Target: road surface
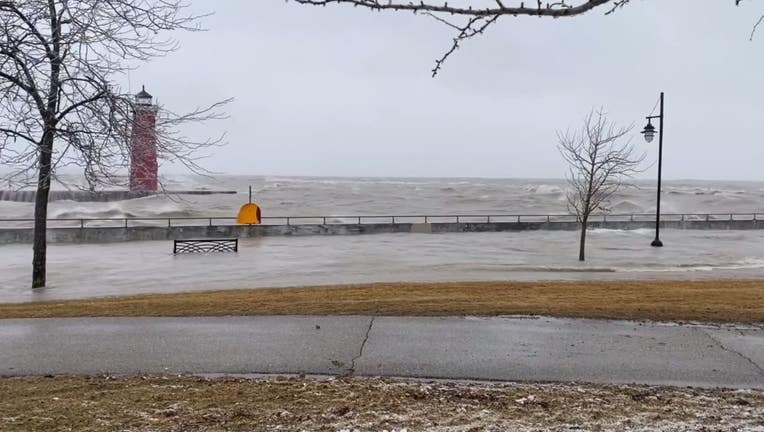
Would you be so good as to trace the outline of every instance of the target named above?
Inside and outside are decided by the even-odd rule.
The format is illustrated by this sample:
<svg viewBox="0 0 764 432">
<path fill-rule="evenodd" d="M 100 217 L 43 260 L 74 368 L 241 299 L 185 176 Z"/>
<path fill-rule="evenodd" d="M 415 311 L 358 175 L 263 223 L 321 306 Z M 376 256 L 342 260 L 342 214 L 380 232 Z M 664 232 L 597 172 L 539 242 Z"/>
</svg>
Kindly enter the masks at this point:
<svg viewBox="0 0 764 432">
<path fill-rule="evenodd" d="M 0 321 L 0 376 L 63 374 L 298 374 L 384 376 L 515 381 L 569 381 L 753 388 L 764 389 L 764 326 L 692 325 L 646 322 L 520 317 L 477 318 L 453 317 L 280 316 L 272 317 L 25 319 Z"/>
</svg>

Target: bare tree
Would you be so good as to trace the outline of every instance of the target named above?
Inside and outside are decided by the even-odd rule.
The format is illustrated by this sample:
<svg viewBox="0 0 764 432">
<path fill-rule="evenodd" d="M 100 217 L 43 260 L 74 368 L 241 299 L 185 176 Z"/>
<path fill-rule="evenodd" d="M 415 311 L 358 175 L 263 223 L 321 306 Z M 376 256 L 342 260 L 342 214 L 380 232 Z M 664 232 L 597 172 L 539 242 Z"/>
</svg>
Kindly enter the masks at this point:
<svg viewBox="0 0 764 432">
<path fill-rule="evenodd" d="M 131 151 L 130 133 L 133 126 L 133 99 L 120 90 L 114 82 L 136 64 L 173 52 L 178 46 L 172 38 L 162 38 L 161 34 L 179 30 L 198 31 L 201 16 L 188 13 L 188 5 L 181 0 L 0 0 L 0 164 L 12 171 L 1 181 L 22 186 L 33 182 L 36 186 L 32 287 L 43 287 L 46 283 L 46 227 L 49 190 L 58 169 L 64 166 L 76 166 L 82 169 L 91 189 L 104 185 L 122 184 L 125 179 L 121 175 L 127 165 Z M 159 156 L 197 171 L 203 170 L 197 163 L 197 151 L 222 143 L 220 138 L 196 142 L 183 136 L 179 128 L 187 123 L 220 118 L 224 115 L 218 111 L 226 101 L 182 115 L 161 110 L 157 123 Z"/>
<path fill-rule="evenodd" d="M 624 185 L 623 180 L 641 171 L 639 167 L 646 155 L 638 155 L 629 140 L 622 142 L 626 135 L 631 131 L 632 127 L 617 127 L 614 122 L 609 121 L 601 109 L 591 111 L 586 118 L 580 132 L 558 132 L 558 149 L 569 166 L 569 172 L 567 178 L 570 188 L 567 195 L 569 209 L 574 211 L 581 226 L 579 250 L 579 260 L 584 262 L 586 235 L 590 216 L 597 211 L 605 211 L 608 200 Z"/>
<path fill-rule="evenodd" d="M 293 0 L 297 3 L 316 6 L 325 6 L 335 4 L 345 4 L 377 11 L 413 12 L 429 16 L 453 28 L 457 32 L 449 49 L 436 61 L 431 76 L 436 76 L 443 64 L 461 45 L 466 40 L 482 34 L 502 17 L 532 16 L 558 18 L 578 16 L 601 7 L 606 16 L 629 4 L 631 0 L 554 0 L 550 1 L 534 0 L 497 0 L 480 2 L 491 6 L 471 6 L 469 1 L 455 0 L 451 2 L 438 0 Z M 754 26 L 753 33 L 764 19 L 763 15 Z M 461 22 L 452 21 L 453 18 L 462 18 Z M 734 0 L 735 5 L 739 5 L 742 0 Z"/>
</svg>

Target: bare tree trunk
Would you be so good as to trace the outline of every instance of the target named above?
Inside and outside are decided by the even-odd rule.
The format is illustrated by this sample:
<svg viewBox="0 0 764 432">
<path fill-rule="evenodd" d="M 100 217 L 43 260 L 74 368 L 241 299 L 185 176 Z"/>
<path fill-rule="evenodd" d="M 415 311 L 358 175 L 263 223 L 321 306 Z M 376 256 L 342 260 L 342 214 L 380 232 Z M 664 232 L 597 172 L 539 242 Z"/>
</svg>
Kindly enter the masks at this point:
<svg viewBox="0 0 764 432">
<path fill-rule="evenodd" d="M 581 222 L 580 246 L 579 253 L 579 261 L 585 261 L 585 245 L 587 228 L 588 222 L 588 218 L 584 218 Z"/>
<path fill-rule="evenodd" d="M 39 173 L 37 190 L 35 200 L 35 216 L 34 233 L 33 256 L 33 275 L 32 288 L 38 288 L 45 287 L 46 283 L 47 219 L 48 202 L 51 180 L 51 172 L 52 150 L 54 138 L 54 132 L 50 129 L 44 134 L 42 144 L 40 148 Z"/>
</svg>

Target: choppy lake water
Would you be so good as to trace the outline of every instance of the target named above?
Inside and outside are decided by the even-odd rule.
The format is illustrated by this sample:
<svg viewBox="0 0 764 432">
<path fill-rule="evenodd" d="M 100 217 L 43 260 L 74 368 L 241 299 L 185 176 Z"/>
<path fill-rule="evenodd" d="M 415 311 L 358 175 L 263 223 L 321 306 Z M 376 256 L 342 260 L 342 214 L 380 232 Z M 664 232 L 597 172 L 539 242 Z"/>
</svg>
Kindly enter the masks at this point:
<svg viewBox="0 0 764 432">
<path fill-rule="evenodd" d="M 214 178 L 194 177 L 177 177 L 164 180 L 166 190 L 230 190 L 240 192 L 236 195 L 182 196 L 157 196 L 118 202 L 84 202 L 58 201 L 50 203 L 50 218 L 116 217 L 235 216 L 239 208 L 247 199 L 247 187 L 252 184 L 254 200 L 262 207 L 264 216 L 400 215 L 405 214 L 550 214 L 568 213 L 565 196 L 566 183 L 562 180 L 485 179 L 454 178 L 448 179 L 420 178 L 329 178 L 219 176 Z M 764 182 L 664 181 L 662 213 L 764 212 Z M 610 213 L 653 213 L 655 209 L 655 182 L 638 181 L 633 188 L 623 189 L 609 204 Z M 34 213 L 32 203 L 0 202 L 0 216 L 8 218 L 31 218 Z"/>
</svg>

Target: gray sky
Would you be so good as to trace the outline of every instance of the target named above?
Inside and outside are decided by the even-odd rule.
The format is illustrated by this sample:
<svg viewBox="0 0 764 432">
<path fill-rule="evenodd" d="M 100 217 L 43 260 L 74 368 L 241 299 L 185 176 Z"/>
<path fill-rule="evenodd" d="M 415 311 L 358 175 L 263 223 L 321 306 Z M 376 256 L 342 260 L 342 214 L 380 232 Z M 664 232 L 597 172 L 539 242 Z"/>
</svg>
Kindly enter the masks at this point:
<svg viewBox="0 0 764 432">
<path fill-rule="evenodd" d="M 231 119 L 214 125 L 208 132 L 227 131 L 230 144 L 205 162 L 206 167 L 219 172 L 268 175 L 562 177 L 566 169 L 557 151 L 555 130 L 578 126 L 590 108 L 601 105 L 621 124 L 635 123 L 634 142 L 648 153 L 648 161 L 657 159 L 657 140 L 648 146 L 638 135 L 661 90 L 666 92 L 664 171 L 667 178 L 764 180 L 764 150 L 761 129 L 764 124 L 764 30 L 750 43 L 748 36 L 764 5 L 749 1 L 735 8 L 732 1 L 686 0 L 640 0 L 608 17 L 602 8 L 573 19 L 503 18 L 483 36 L 466 42 L 434 80 L 429 74 L 435 60 L 448 47 L 454 31 L 428 17 L 404 13 L 378 13 L 351 7 L 310 7 L 280 0 L 194 0 L 196 8 L 216 12 L 204 22 L 209 32 L 180 35 L 181 49 L 173 55 L 142 66 L 129 77 L 134 91 L 142 84 L 166 106 L 178 112 L 231 96 L 237 99 L 229 108 Z M 641 177 L 655 177 L 655 166 Z"/>
</svg>

